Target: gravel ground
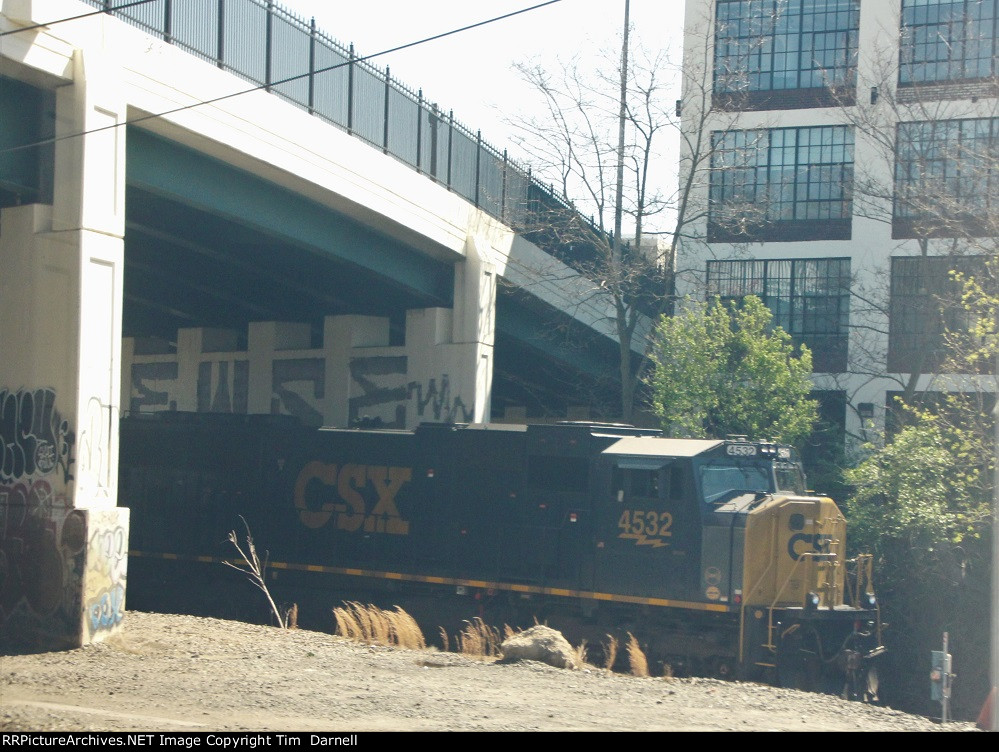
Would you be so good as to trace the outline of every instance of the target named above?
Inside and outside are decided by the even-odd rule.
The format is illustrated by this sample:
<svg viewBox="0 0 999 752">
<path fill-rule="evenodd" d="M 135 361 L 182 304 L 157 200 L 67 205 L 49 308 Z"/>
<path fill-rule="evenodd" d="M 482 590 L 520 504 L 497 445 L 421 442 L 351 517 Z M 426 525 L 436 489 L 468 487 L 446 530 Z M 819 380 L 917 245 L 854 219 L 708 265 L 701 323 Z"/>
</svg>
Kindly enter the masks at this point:
<svg viewBox="0 0 999 752">
<path fill-rule="evenodd" d="M 187 616 L 128 612 L 123 631 L 106 642 L 71 651 L 0 656 L 0 731 L 735 731 L 883 731 L 887 732 L 978 731 L 973 723 L 940 724 L 923 717 L 826 696 L 754 684 L 702 679 L 640 678 L 610 674 L 598 668 L 570 671 L 532 662 L 504 665 L 432 650 L 412 651 L 357 644 L 323 633 L 267 627 Z"/>
</svg>

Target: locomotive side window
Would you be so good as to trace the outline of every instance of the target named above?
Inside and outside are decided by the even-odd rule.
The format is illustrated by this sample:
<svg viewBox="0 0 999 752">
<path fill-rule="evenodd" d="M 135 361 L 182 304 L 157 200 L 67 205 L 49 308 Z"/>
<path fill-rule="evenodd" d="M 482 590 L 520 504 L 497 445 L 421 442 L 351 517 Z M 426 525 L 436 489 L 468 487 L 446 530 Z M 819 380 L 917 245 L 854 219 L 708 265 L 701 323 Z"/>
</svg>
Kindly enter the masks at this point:
<svg viewBox="0 0 999 752">
<path fill-rule="evenodd" d="M 643 499 L 654 500 L 659 498 L 659 470 L 627 470 L 625 472 L 628 477 L 628 484 L 630 488 L 629 498 Z"/>
<path fill-rule="evenodd" d="M 613 472 L 613 488 L 614 498 L 621 503 L 627 500 L 641 500 L 656 501 L 679 500 L 684 497 L 683 474 L 680 464 L 668 464 L 658 469 L 631 468 L 615 466 Z"/>
</svg>

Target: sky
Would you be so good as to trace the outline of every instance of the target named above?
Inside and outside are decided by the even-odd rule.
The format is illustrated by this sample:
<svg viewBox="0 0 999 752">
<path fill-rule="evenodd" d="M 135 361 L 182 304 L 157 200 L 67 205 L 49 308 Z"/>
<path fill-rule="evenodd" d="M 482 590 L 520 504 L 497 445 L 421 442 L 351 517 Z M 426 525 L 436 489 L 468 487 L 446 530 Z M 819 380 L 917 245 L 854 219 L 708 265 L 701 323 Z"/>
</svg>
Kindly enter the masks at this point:
<svg viewBox="0 0 999 752">
<path fill-rule="evenodd" d="M 519 159 L 507 120 L 532 113 L 533 90 L 512 68 L 513 63 L 538 61 L 549 69 L 572 56 L 597 56 L 601 50 L 619 51 L 625 0 L 562 0 L 544 7 L 431 42 L 375 58 L 371 62 L 381 68 L 389 65 L 392 75 L 446 110 L 453 110 L 455 118 L 474 131 L 481 130 L 483 139 L 499 149 L 510 147 L 512 156 Z M 421 0 L 368 0 L 362 3 L 339 0 L 276 0 L 281 5 L 307 19 L 314 17 L 319 28 L 345 45 L 352 42 L 358 55 L 368 55 L 539 4 L 545 0 Z M 680 60 L 684 0 L 629 0 L 633 35 L 651 50 L 668 48 L 672 59 Z M 680 97 L 678 91 L 669 101 Z"/>
</svg>

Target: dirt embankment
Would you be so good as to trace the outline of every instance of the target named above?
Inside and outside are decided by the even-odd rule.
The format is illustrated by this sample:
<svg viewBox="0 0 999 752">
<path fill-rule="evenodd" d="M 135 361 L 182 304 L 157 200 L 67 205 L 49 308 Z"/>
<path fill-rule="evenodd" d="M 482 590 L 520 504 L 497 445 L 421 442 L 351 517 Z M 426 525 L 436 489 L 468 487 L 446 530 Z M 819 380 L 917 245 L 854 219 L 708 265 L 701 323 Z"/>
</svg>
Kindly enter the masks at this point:
<svg viewBox="0 0 999 752">
<path fill-rule="evenodd" d="M 72 651 L 0 657 L 0 731 L 548 731 L 976 731 L 973 723 L 940 724 L 922 717 L 825 696 L 753 684 L 703 679 L 640 678 L 610 674 L 598 668 L 572 672 L 532 662 L 504 665 L 436 651 L 411 651 L 357 644 L 322 633 L 266 627 L 196 617 L 129 612 L 122 633 L 103 643 Z"/>
</svg>

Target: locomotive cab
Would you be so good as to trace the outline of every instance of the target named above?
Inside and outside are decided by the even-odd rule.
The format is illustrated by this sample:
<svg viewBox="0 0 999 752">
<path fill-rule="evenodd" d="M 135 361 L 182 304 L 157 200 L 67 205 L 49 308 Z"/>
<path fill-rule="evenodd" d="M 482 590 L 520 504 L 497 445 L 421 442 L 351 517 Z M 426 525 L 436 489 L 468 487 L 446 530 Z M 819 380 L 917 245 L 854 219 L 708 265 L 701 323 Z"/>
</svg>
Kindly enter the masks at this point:
<svg viewBox="0 0 999 752">
<path fill-rule="evenodd" d="M 703 568 L 705 597 L 728 598 L 739 613 L 740 633 L 738 662 L 748 675 L 775 674 L 780 684 L 805 689 L 825 689 L 870 699 L 876 695 L 876 659 L 882 652 L 880 617 L 872 586 L 869 557 L 846 560 L 846 520 L 832 499 L 807 492 L 800 462 L 792 448 L 773 444 L 731 440 L 698 462 L 697 477 L 705 510 Z"/>
<path fill-rule="evenodd" d="M 705 657 L 721 676 L 737 671 L 748 677 L 769 677 L 794 688 L 831 690 L 870 699 L 876 691 L 875 658 L 882 653 L 879 615 L 871 584 L 869 559 L 846 560 L 846 521 L 833 500 L 806 492 L 801 463 L 792 447 L 743 440 L 682 440 L 653 437 L 627 437 L 602 450 L 602 459 L 608 464 L 610 482 L 602 484 L 605 510 L 598 525 L 595 589 L 665 599 L 694 613 L 731 615 L 738 631 L 733 655 L 707 645 Z"/>
</svg>

